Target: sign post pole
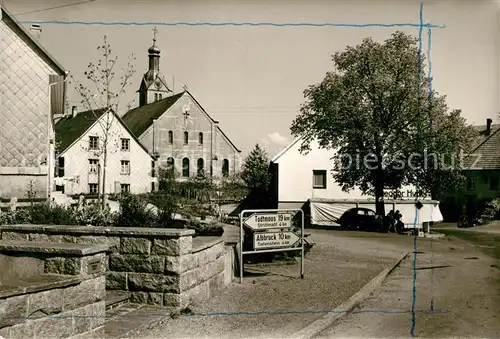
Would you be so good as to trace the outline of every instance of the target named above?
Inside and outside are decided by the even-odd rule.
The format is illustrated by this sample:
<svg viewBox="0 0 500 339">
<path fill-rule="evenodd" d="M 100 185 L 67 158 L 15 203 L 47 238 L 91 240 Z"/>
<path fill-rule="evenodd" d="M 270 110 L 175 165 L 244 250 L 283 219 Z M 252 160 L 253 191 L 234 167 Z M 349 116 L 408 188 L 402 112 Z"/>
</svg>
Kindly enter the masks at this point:
<svg viewBox="0 0 500 339">
<path fill-rule="evenodd" d="M 243 219 L 244 211 L 242 211 L 240 215 L 240 247 L 239 256 L 240 276 L 240 283 L 244 282 L 243 281 L 243 271 L 244 273 L 243 264 L 243 246 L 244 242 L 243 225 Z"/>
<path fill-rule="evenodd" d="M 239 254 L 240 268 L 240 283 L 243 283 L 244 263 L 243 258 L 245 254 L 268 253 L 272 252 L 301 251 L 300 278 L 304 279 L 304 258 L 305 254 L 304 239 L 304 212 L 300 209 L 269 209 L 267 210 L 243 210 L 240 214 L 240 250 Z M 253 239 L 253 251 L 243 251 L 244 239 L 244 233 L 243 224 L 254 232 Z M 301 213 L 301 229 L 300 238 L 293 230 L 293 220 L 297 212 Z M 252 213 L 248 218 L 244 219 L 246 213 Z M 300 247 L 295 246 L 300 240 Z"/>
<path fill-rule="evenodd" d="M 304 258 L 305 254 L 304 247 L 304 212 L 301 210 L 301 252 L 301 279 L 305 278 L 304 277 Z"/>
</svg>

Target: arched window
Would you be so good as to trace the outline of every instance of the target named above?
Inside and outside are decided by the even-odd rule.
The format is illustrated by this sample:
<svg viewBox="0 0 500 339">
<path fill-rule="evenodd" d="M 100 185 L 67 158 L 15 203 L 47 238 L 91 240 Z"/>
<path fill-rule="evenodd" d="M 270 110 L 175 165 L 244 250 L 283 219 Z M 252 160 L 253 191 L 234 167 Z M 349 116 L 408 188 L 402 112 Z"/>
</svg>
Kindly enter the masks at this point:
<svg viewBox="0 0 500 339">
<path fill-rule="evenodd" d="M 184 144 L 187 145 L 188 143 L 188 133 L 186 130 L 184 133 Z"/>
<path fill-rule="evenodd" d="M 154 94 L 155 100 L 156 102 L 158 99 L 158 94 L 156 93 Z"/>
<path fill-rule="evenodd" d="M 168 142 L 169 144 L 173 144 L 173 133 L 174 132 L 170 131 L 168 133 Z"/>
<path fill-rule="evenodd" d="M 199 158 L 197 161 L 197 175 L 200 176 L 204 176 L 204 160 L 203 158 Z"/>
<path fill-rule="evenodd" d="M 183 158 L 182 163 L 182 176 L 187 178 L 188 176 L 189 178 L 189 159 L 187 158 Z"/>
<path fill-rule="evenodd" d="M 173 157 L 169 157 L 168 159 L 167 157 L 167 170 L 171 173 L 173 173 L 175 170 L 175 162 Z"/>
<path fill-rule="evenodd" d="M 159 96 L 159 100 L 162 100 L 162 94 L 160 92 Z"/>
<path fill-rule="evenodd" d="M 227 177 L 229 174 L 229 161 L 228 159 L 224 159 L 223 161 L 222 168 L 222 173 L 223 177 Z"/>
<path fill-rule="evenodd" d="M 199 134 L 198 142 L 199 140 L 199 145 L 203 145 L 203 134 L 201 131 Z"/>
</svg>

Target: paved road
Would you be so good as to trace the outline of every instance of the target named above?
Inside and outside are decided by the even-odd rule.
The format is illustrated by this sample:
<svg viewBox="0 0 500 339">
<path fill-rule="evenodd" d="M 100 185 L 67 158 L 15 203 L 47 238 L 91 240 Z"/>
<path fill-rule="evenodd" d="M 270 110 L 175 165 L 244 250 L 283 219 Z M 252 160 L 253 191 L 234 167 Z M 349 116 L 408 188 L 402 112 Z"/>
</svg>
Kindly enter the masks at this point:
<svg viewBox="0 0 500 339">
<path fill-rule="evenodd" d="M 305 258 L 305 279 L 298 279 L 299 269 L 298 264 L 266 267 L 256 267 L 252 268 L 253 276 L 245 276 L 243 284 L 239 284 L 239 280 L 230 285 L 221 295 L 214 297 L 210 300 L 192 307 L 195 316 L 184 316 L 170 320 L 152 330 L 141 333 L 137 337 L 160 338 L 287 338 L 323 315 L 328 310 L 333 309 L 352 296 L 370 280 L 400 256 L 404 249 L 398 244 L 394 245 L 389 242 L 380 242 L 378 237 L 384 239 L 397 238 L 408 245 L 412 237 L 403 237 L 355 232 L 342 232 L 327 230 L 311 230 L 311 240 L 317 243 Z"/>
<path fill-rule="evenodd" d="M 498 262 L 480 253 L 477 248 L 459 240 L 429 240 L 417 242 L 417 251 L 424 252 L 417 255 L 417 269 L 414 335 L 420 337 L 436 338 L 451 337 L 500 337 L 500 267 Z M 412 324 L 411 310 L 413 291 L 413 256 L 403 262 L 401 266 L 392 273 L 383 285 L 381 289 L 360 305 L 356 311 L 341 320 L 317 336 L 317 338 L 338 338 L 359 337 L 394 338 L 409 337 Z M 432 304 L 434 308 L 434 313 L 430 312 Z M 437 313 L 444 310 L 449 313 Z"/>
<path fill-rule="evenodd" d="M 485 225 L 467 228 L 460 228 L 456 227 L 456 224 L 448 223 L 441 225 L 437 225 L 432 229 L 434 230 L 438 232 L 439 232 L 439 229 L 450 230 L 458 230 L 472 232 L 490 233 L 493 234 L 500 234 L 500 221 L 495 221 L 491 223 L 486 225 Z"/>
</svg>

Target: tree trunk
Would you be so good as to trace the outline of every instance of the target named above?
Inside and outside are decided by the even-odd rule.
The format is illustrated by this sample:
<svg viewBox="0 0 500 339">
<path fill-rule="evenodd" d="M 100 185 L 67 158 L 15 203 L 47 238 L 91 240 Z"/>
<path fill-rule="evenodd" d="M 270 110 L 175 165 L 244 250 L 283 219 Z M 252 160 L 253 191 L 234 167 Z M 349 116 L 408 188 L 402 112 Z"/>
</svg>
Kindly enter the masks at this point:
<svg viewBox="0 0 500 339">
<path fill-rule="evenodd" d="M 384 196 L 384 180 L 383 173 L 382 171 L 378 171 L 374 184 L 375 188 L 376 211 L 376 214 L 383 216 L 385 216 L 385 203 L 383 198 Z"/>
<path fill-rule="evenodd" d="M 106 188 L 106 182 L 107 162 L 107 144 L 104 145 L 105 148 L 103 156 L 103 168 L 102 187 L 102 203 L 101 205 L 103 209 L 105 208 L 106 198 L 105 200 Z"/>
</svg>

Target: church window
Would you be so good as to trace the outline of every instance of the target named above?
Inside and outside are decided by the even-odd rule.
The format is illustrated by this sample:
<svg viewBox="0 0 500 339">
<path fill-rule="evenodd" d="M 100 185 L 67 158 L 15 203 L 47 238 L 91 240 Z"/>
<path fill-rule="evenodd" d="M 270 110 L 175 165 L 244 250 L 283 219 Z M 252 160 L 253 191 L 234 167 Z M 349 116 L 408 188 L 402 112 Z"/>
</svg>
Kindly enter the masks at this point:
<svg viewBox="0 0 500 339">
<path fill-rule="evenodd" d="M 201 131 L 199 134 L 198 142 L 199 140 L 199 145 L 203 145 L 203 134 Z"/>
<path fill-rule="evenodd" d="M 229 161 L 228 159 L 224 159 L 223 162 L 222 169 L 222 173 L 223 177 L 228 177 L 229 173 Z"/>
<path fill-rule="evenodd" d="M 183 158 L 182 163 L 182 176 L 187 178 L 188 176 L 189 178 L 189 169 L 190 171 L 189 164 L 189 159 L 187 158 Z"/>
<path fill-rule="evenodd" d="M 170 131 L 168 133 L 168 142 L 169 144 L 173 144 L 173 133 L 174 132 Z"/>
<path fill-rule="evenodd" d="M 201 177 L 204 176 L 204 160 L 203 158 L 199 158 L 197 161 L 197 175 Z"/>
<path fill-rule="evenodd" d="M 155 95 L 154 93 L 155 101 L 158 101 L 158 93 L 155 93 Z"/>
<path fill-rule="evenodd" d="M 162 94 L 160 92 L 159 96 L 159 100 L 162 100 Z"/>
<path fill-rule="evenodd" d="M 186 130 L 184 133 L 184 144 L 187 145 L 188 143 L 188 133 Z"/>
</svg>

